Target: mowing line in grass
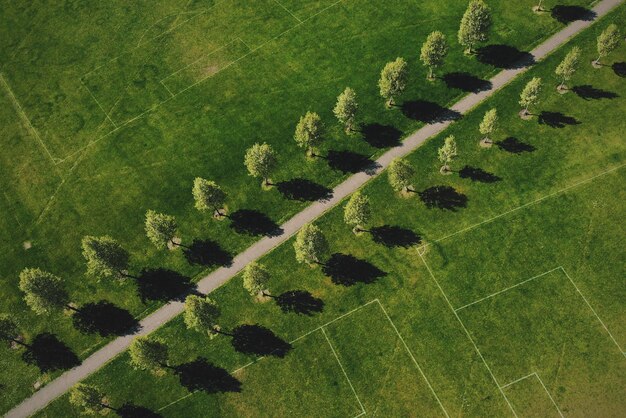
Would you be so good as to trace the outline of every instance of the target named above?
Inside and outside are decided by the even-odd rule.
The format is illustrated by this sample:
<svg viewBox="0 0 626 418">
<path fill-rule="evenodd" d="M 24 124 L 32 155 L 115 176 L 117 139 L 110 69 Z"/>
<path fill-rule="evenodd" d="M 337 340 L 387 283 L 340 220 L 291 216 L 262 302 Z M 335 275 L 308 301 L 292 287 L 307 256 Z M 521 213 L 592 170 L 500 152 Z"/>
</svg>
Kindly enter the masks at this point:
<svg viewBox="0 0 626 418">
<path fill-rule="evenodd" d="M 300 23 L 303 21 L 296 16 L 287 8 L 280 2 L 278 0 L 274 0 L 275 3 L 277 4 L 287 12 L 295 19 Z"/>
<path fill-rule="evenodd" d="M 85 84 L 82 78 L 80 80 L 81 83 L 89 93 L 92 98 L 98 106 L 105 116 L 108 121 L 115 127 L 113 128 L 118 128 L 118 125 L 110 118 L 109 113 L 106 112 L 100 103 L 96 98 L 89 87 Z"/>
</svg>

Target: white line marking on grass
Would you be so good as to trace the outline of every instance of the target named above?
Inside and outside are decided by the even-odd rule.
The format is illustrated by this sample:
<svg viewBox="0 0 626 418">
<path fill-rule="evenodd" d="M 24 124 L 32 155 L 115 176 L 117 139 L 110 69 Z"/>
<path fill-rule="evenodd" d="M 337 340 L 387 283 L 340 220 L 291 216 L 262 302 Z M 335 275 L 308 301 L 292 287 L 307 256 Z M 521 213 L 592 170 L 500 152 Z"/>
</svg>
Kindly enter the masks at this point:
<svg viewBox="0 0 626 418">
<path fill-rule="evenodd" d="M 357 394 L 355 389 L 342 364 L 334 348 L 323 327 L 322 326 L 321 331 L 329 345 L 333 354 L 343 373 L 346 379 L 363 412 L 354 418 L 367 414 L 364 407 Z"/>
<path fill-rule="evenodd" d="M 456 318 L 465 332 L 467 336 L 489 373 L 496 385 L 512 412 L 515 417 L 519 417 L 518 416 L 514 409 L 497 380 L 472 337 L 452 305 L 449 300 L 439 283 L 435 277 L 430 267 L 427 263 L 423 256 L 418 253 L 429 273 L 432 279 L 433 279 Z"/>
<path fill-rule="evenodd" d="M 522 281 L 518 283 L 484 297 L 460 307 L 455 309 L 455 312 L 457 312 L 468 307 L 481 302 L 485 300 L 500 294 L 531 281 L 537 279 L 562 268 L 563 267 L 559 266 L 545 272 Z"/>
<path fill-rule="evenodd" d="M 429 381 L 419 364 L 400 333 L 395 324 L 390 317 L 381 302 L 377 298 L 376 300 L 380 307 L 392 326 L 398 337 L 399 337 L 411 359 L 426 382 L 428 386 L 444 413 L 446 417 L 450 417 L 446 410 Z"/>
<path fill-rule="evenodd" d="M 521 381 L 533 376 L 537 378 L 544 390 L 547 394 L 553 405 L 554 405 L 558 412 L 561 417 L 564 418 L 564 416 L 559 407 L 556 403 L 551 394 L 547 389 L 547 388 L 540 377 L 536 372 L 534 372 L 530 374 L 515 380 L 501 387 L 506 388 L 517 383 L 521 382 Z"/>
<path fill-rule="evenodd" d="M 534 372 L 527 375 L 513 381 L 502 386 L 503 389 L 508 387 L 519 382 L 528 378 L 531 377 L 537 373 Z"/>
<path fill-rule="evenodd" d="M 186 69 L 200 61 L 205 58 L 209 57 L 215 53 L 220 51 L 233 44 L 241 38 L 236 38 L 229 42 L 201 56 L 190 63 L 169 74 L 160 80 L 161 83 L 171 77 Z M 209 76 L 204 78 L 203 80 L 211 77 L 221 71 L 220 69 L 218 72 L 214 73 Z M 247 47 L 247 45 L 243 44 Z"/>
<path fill-rule="evenodd" d="M 296 16 L 287 8 L 280 2 L 278 0 L 274 0 L 275 3 L 277 4 L 287 12 L 295 19 L 300 23 L 303 21 Z"/>
<path fill-rule="evenodd" d="M 569 280 L 576 290 L 581 297 L 606 331 L 617 347 L 622 354 L 622 355 L 626 357 L 626 354 L 605 324 L 601 319 L 587 299 L 582 293 L 576 284 L 562 266 L 561 269 L 565 275 Z"/>
<path fill-rule="evenodd" d="M 158 409 L 157 412 L 159 412 L 181 401 L 195 394 L 197 392 L 192 392 L 185 395 L 166 405 Z"/>
<path fill-rule="evenodd" d="M 117 124 L 110 118 L 109 113 L 106 112 L 100 103 L 96 98 L 90 89 L 84 82 L 82 78 L 80 80 L 81 83 L 89 93 L 93 100 L 94 100 L 105 116 L 114 127 L 114 128 L 118 128 Z"/>
<path fill-rule="evenodd" d="M 167 91 L 170 95 L 172 97 L 174 97 L 174 95 L 168 87 L 164 84 L 162 80 L 159 81 L 159 82 Z"/>
</svg>

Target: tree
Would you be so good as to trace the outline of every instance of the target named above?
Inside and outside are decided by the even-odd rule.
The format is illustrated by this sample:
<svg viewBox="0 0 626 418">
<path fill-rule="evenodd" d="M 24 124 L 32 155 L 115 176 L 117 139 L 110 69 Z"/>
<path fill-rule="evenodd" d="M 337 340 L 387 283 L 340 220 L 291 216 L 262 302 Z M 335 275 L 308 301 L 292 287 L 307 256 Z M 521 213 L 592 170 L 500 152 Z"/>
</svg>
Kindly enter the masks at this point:
<svg viewBox="0 0 626 418">
<path fill-rule="evenodd" d="M 399 192 L 402 191 L 406 192 L 410 190 L 411 184 L 411 180 L 415 173 L 415 171 L 411 165 L 404 159 L 396 158 L 390 164 L 388 170 L 388 180 L 393 189 Z"/>
<path fill-rule="evenodd" d="M 181 246 L 174 239 L 178 227 L 174 217 L 166 214 L 158 213 L 152 210 L 148 210 L 146 214 L 145 227 L 146 234 L 149 239 L 156 247 L 161 249 L 167 247 L 169 244 L 173 246 Z"/>
<path fill-rule="evenodd" d="M 215 182 L 198 177 L 194 179 L 192 192 L 195 202 L 195 208 L 201 211 L 210 210 L 212 209 L 217 216 L 223 216 L 221 211 L 226 199 L 226 193 Z"/>
<path fill-rule="evenodd" d="M 538 4 L 534 7 L 533 8 L 534 11 L 539 12 L 543 11 L 543 0 L 538 0 Z"/>
<path fill-rule="evenodd" d="M 497 111 L 494 107 L 494 109 L 489 110 L 485 113 L 484 117 L 479 126 L 479 130 L 482 135 L 484 135 L 483 142 L 486 144 L 490 144 L 493 142 L 489 136 L 497 129 L 498 116 L 497 115 Z"/>
<path fill-rule="evenodd" d="M 59 310 L 65 307 L 76 311 L 77 309 L 69 305 L 69 297 L 61 279 L 57 276 L 41 270 L 37 268 L 26 268 L 19 274 L 19 289 L 25 293 L 24 299 L 27 305 L 37 314 L 47 314 L 53 311 Z"/>
<path fill-rule="evenodd" d="M 358 108 L 358 104 L 356 100 L 356 94 L 354 90 L 348 87 L 337 97 L 337 102 L 333 110 L 333 112 L 336 117 L 344 126 L 347 133 L 349 133 L 354 130 L 356 115 Z"/>
<path fill-rule="evenodd" d="M 368 222 L 371 216 L 370 199 L 365 195 L 363 195 L 360 191 L 356 191 L 350 198 L 344 209 L 344 221 L 349 225 L 353 225 L 353 232 L 357 233 L 363 231 L 362 226 Z"/>
<path fill-rule="evenodd" d="M 296 259 L 300 264 L 304 262 L 310 265 L 315 264 L 322 264 L 322 261 L 326 256 L 329 250 L 328 242 L 318 227 L 312 224 L 305 224 L 297 235 L 294 244 Z"/>
<path fill-rule="evenodd" d="M 457 155 L 457 148 L 454 135 L 451 135 L 444 139 L 444 144 L 438 151 L 439 159 L 443 164 L 441 171 L 444 172 L 450 172 L 449 164 Z"/>
<path fill-rule="evenodd" d="M 566 81 L 570 80 L 573 75 L 577 69 L 579 62 L 581 51 L 579 47 L 573 47 L 570 51 L 565 57 L 555 70 L 556 75 L 560 78 L 561 82 L 557 89 L 562 90 L 566 89 L 565 85 Z"/>
<path fill-rule="evenodd" d="M 130 363 L 133 368 L 143 370 L 149 370 L 154 372 L 158 372 L 169 366 L 168 365 L 168 347 L 161 339 L 151 338 L 144 336 L 139 336 L 133 340 L 129 347 L 129 354 L 131 359 Z"/>
<path fill-rule="evenodd" d="M 323 136 L 323 125 L 320 117 L 317 113 L 308 111 L 305 115 L 301 117 L 295 129 L 294 138 L 299 147 L 305 148 L 308 156 L 315 156 L 314 149 L 322 142 Z"/>
<path fill-rule="evenodd" d="M 488 32 L 491 25 L 491 13 L 489 8 L 483 0 L 471 0 L 467 9 L 462 18 L 458 35 L 458 40 L 460 44 L 466 47 L 465 52 L 469 54 L 473 53 L 473 48 L 476 43 L 486 41 L 488 36 Z"/>
<path fill-rule="evenodd" d="M 260 294 L 267 296 L 265 291 L 271 275 L 265 266 L 256 262 L 252 262 L 246 266 L 243 272 L 243 287 L 253 296 Z"/>
<path fill-rule="evenodd" d="M 597 37 L 597 44 L 598 58 L 594 62 L 595 66 L 600 66 L 600 59 L 606 56 L 616 49 L 619 44 L 621 36 L 618 28 L 616 24 L 611 24 Z"/>
<path fill-rule="evenodd" d="M 195 295 L 188 295 L 185 301 L 184 320 L 187 328 L 196 330 L 201 332 L 206 331 L 211 336 L 221 333 L 220 328 L 217 322 L 220 315 L 220 310 L 216 302 L 208 297 Z"/>
<path fill-rule="evenodd" d="M 395 61 L 387 63 L 381 72 L 381 76 L 378 84 L 380 91 L 380 95 L 387 100 L 387 106 L 390 107 L 394 104 L 394 97 L 402 93 L 406 87 L 407 81 L 407 62 L 399 56 Z"/>
<path fill-rule="evenodd" d="M 524 108 L 521 115 L 525 116 L 529 114 L 529 107 L 539 104 L 539 95 L 541 91 L 542 83 L 541 78 L 535 77 L 527 83 L 521 94 L 519 104 Z"/>
<path fill-rule="evenodd" d="M 28 348 L 27 344 L 23 343 L 20 338 L 20 333 L 17 325 L 15 321 L 12 317 L 7 314 L 0 314 L 0 339 L 6 342 L 10 347 L 13 342 Z"/>
<path fill-rule="evenodd" d="M 434 80 L 434 69 L 442 65 L 448 52 L 448 45 L 444 34 L 438 30 L 430 34 L 421 49 L 420 59 L 425 66 L 429 67 L 429 71 L 428 80 Z"/>
<path fill-rule="evenodd" d="M 272 183 L 269 182 L 269 177 L 275 168 L 277 163 L 276 153 L 269 144 L 265 143 L 261 144 L 256 143 L 248 149 L 245 156 L 244 163 L 247 168 L 250 175 L 254 177 L 262 177 L 264 185 L 268 186 Z"/>
<path fill-rule="evenodd" d="M 82 408 L 84 413 L 90 415 L 98 413 L 106 408 L 113 409 L 103 401 L 104 396 L 102 392 L 95 386 L 82 383 L 77 383 L 71 390 L 69 396 L 69 401 L 74 407 Z"/>
<path fill-rule="evenodd" d="M 127 277 L 131 277 L 128 273 L 130 254 L 115 240 L 109 236 L 96 237 L 92 236 L 85 236 L 82 240 L 82 253 L 87 263 L 87 269 L 88 273 L 98 277 L 113 277 L 118 278 Z"/>
</svg>

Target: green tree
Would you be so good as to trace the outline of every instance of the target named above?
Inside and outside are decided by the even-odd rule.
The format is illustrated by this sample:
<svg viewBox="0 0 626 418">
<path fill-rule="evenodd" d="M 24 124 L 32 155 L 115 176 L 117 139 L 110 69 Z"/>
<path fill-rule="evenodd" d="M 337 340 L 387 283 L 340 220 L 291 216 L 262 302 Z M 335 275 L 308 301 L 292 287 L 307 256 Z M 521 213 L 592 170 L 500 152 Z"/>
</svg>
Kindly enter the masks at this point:
<svg viewBox="0 0 626 418">
<path fill-rule="evenodd" d="M 424 65 L 429 68 L 428 80 L 432 80 L 435 78 L 434 74 L 434 70 L 442 65 L 448 52 L 448 45 L 444 34 L 438 30 L 430 34 L 427 38 L 421 49 L 420 58 Z"/>
<path fill-rule="evenodd" d="M 399 56 L 395 61 L 387 63 L 381 72 L 381 76 L 378 84 L 380 91 L 380 95 L 387 100 L 387 106 L 390 107 L 394 104 L 394 97 L 401 94 L 405 89 L 407 82 L 407 62 Z"/>
<path fill-rule="evenodd" d="M 24 347 L 29 347 L 28 345 L 22 342 L 20 338 L 20 333 L 16 321 L 12 317 L 7 314 L 0 314 L 0 339 L 6 342 L 9 347 L 13 343 L 18 344 Z"/>
<path fill-rule="evenodd" d="M 256 262 L 252 262 L 247 265 L 243 272 L 243 287 L 253 296 L 260 294 L 267 296 L 269 295 L 265 291 L 270 279 L 270 273 L 264 265 Z"/>
<path fill-rule="evenodd" d="M 529 108 L 538 104 L 539 102 L 539 95 L 541 91 L 542 83 L 541 78 L 535 77 L 528 82 L 521 93 L 520 98 L 519 104 L 524 108 L 522 112 L 523 115 L 529 115 Z"/>
<path fill-rule="evenodd" d="M 216 302 L 208 297 L 195 295 L 188 295 L 185 301 L 184 316 L 183 314 L 185 325 L 190 329 L 194 329 L 201 332 L 207 332 L 209 336 L 213 336 L 219 333 L 226 334 L 221 331 L 217 321 L 220 315 L 220 309 Z"/>
<path fill-rule="evenodd" d="M 618 28 L 616 24 L 611 24 L 597 37 L 597 44 L 598 58 L 594 62 L 595 65 L 600 66 L 600 59 L 610 54 L 614 50 L 616 49 L 619 44 L 621 36 Z"/>
<path fill-rule="evenodd" d="M 576 71 L 578 67 L 580 58 L 581 51 L 579 47 L 573 47 L 570 51 L 565 57 L 555 70 L 556 75 L 561 81 L 561 82 L 558 88 L 560 90 L 566 89 L 565 83 L 570 80 L 573 75 Z"/>
<path fill-rule="evenodd" d="M 19 274 L 19 287 L 21 291 L 25 293 L 24 299 L 27 305 L 37 314 L 47 314 L 51 312 L 65 308 L 77 311 L 77 309 L 72 307 L 69 303 L 69 296 L 60 277 L 36 268 L 26 268 Z"/>
<path fill-rule="evenodd" d="M 248 149 L 245 156 L 244 163 L 247 168 L 250 175 L 254 177 L 262 177 L 264 185 L 269 186 L 270 184 L 269 177 L 276 167 L 277 161 L 276 153 L 270 145 L 266 143 L 260 144 L 257 143 Z"/>
<path fill-rule="evenodd" d="M 82 383 L 78 383 L 70 390 L 69 397 L 69 402 L 74 406 L 82 409 L 85 414 L 91 415 L 99 413 L 106 409 L 114 409 L 104 402 L 104 394 L 95 386 Z"/>
<path fill-rule="evenodd" d="M 315 156 L 314 148 L 320 145 L 323 139 L 324 128 L 320 117 L 317 113 L 308 111 L 305 115 L 301 117 L 295 129 L 294 138 L 299 147 L 304 148 L 309 156 Z"/>
<path fill-rule="evenodd" d="M 343 124 L 347 134 L 354 130 L 354 126 L 358 107 L 355 91 L 348 86 L 337 98 L 337 102 L 333 110 L 334 114 L 341 124 Z"/>
<path fill-rule="evenodd" d="M 139 336 L 133 340 L 129 347 L 130 363 L 133 368 L 143 370 L 149 370 L 153 372 L 159 372 L 168 367 L 168 361 L 169 355 L 167 346 L 161 339 L 146 337 L 148 336 Z"/>
<path fill-rule="evenodd" d="M 479 126 L 479 130 L 482 135 L 484 135 L 483 142 L 487 144 L 491 144 L 492 142 L 490 135 L 496 131 L 498 121 L 497 110 L 494 108 L 486 112 Z"/>
<path fill-rule="evenodd" d="M 178 227 L 175 219 L 173 216 L 155 212 L 152 210 L 148 210 L 146 214 L 145 227 L 146 235 L 155 246 L 160 249 L 165 248 L 169 245 L 176 246 L 181 246 L 174 239 Z"/>
<path fill-rule="evenodd" d="M 369 197 L 361 193 L 361 191 L 357 191 L 350 198 L 344 209 L 344 221 L 349 225 L 353 225 L 353 232 L 357 233 L 363 231 L 363 226 L 367 224 L 371 216 L 370 202 Z"/>
<path fill-rule="evenodd" d="M 306 263 L 310 265 L 315 264 L 322 264 L 329 251 L 329 246 L 325 237 L 319 228 L 312 224 L 305 224 L 298 233 L 294 242 L 294 246 L 296 259 L 299 263 Z"/>
<path fill-rule="evenodd" d="M 443 172 L 450 172 L 449 164 L 457 155 L 457 148 L 454 135 L 451 135 L 444 139 L 444 144 L 438 151 L 439 160 L 443 163 L 441 170 Z"/>
<path fill-rule="evenodd" d="M 226 194 L 216 182 L 197 177 L 194 180 L 192 192 L 195 202 L 195 208 L 201 211 L 213 210 L 217 216 L 223 216 L 221 210 L 226 200 Z"/>
<path fill-rule="evenodd" d="M 394 190 L 399 192 L 402 191 L 406 192 L 410 190 L 411 185 L 411 181 L 415 173 L 415 171 L 411 165 L 405 160 L 400 158 L 395 158 L 390 164 L 388 168 L 388 179 L 391 186 Z"/>
<path fill-rule="evenodd" d="M 113 277 L 117 278 L 132 277 L 128 273 L 130 254 L 115 240 L 109 236 L 96 237 L 92 236 L 84 236 L 81 243 L 82 249 L 82 253 L 87 263 L 87 269 L 88 273 L 97 277 Z"/>
<path fill-rule="evenodd" d="M 488 37 L 488 32 L 491 25 L 491 13 L 489 8 L 483 0 L 471 0 L 467 9 L 462 18 L 458 35 L 458 42 L 466 48 L 465 52 L 469 54 L 473 52 L 473 48 L 476 43 L 486 41 Z"/>
</svg>

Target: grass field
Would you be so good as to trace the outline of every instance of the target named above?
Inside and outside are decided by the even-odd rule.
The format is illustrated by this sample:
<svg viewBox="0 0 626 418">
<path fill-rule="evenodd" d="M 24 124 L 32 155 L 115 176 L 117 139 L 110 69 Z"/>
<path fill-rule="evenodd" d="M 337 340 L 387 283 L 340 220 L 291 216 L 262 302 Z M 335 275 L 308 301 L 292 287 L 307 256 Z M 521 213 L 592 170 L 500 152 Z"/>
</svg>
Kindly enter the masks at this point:
<svg viewBox="0 0 626 418">
<path fill-rule="evenodd" d="M 48 332 L 79 358 L 84 358 L 119 330 L 107 329 L 99 333 L 80 333 L 66 316 L 36 317 L 27 309 L 17 288 L 17 273 L 26 266 L 37 266 L 63 276 L 75 303 L 92 307 L 101 318 L 116 315 L 128 323 L 158 307 L 169 295 L 144 289 L 151 280 L 195 280 L 208 270 L 226 262 L 273 226 L 288 218 L 362 165 L 429 120 L 429 115 L 469 91 L 485 85 L 483 80 L 563 26 L 568 17 L 558 13 L 537 17 L 529 10 L 534 1 L 493 3 L 494 25 L 489 44 L 477 58 L 464 57 L 455 35 L 466 1 L 448 1 L 444 9 L 435 1 L 391 1 L 380 4 L 369 1 L 215 1 L 161 0 L 148 4 L 116 1 L 94 4 L 78 0 L 68 0 L 52 4 L 4 2 L 0 39 L 0 136 L 4 150 L 0 157 L 1 212 L 0 235 L 4 244 L 0 257 L 0 311 L 16 313 L 27 342 Z M 138 287 L 136 282 L 112 283 L 86 278 L 79 242 L 83 235 L 111 234 L 132 252 L 133 272 L 144 279 Z M 35 381 L 45 382 L 56 373 L 25 364 L 15 354 L 0 359 L 0 413 L 33 391 Z M 162 252 L 152 248 L 144 237 L 142 221 L 147 208 L 176 214 L 184 244 L 193 244 L 192 252 Z M 216 179 L 229 193 L 228 206 L 236 221 L 213 222 L 193 209 L 190 187 L 195 176 Z M 269 141 L 280 153 L 280 167 L 274 179 L 281 185 L 268 193 L 260 190 L 259 181 L 246 175 L 242 162 L 244 150 L 256 141 Z M 386 111 L 375 86 L 381 66 L 400 54 L 411 64 L 411 80 L 400 109 Z M 324 161 L 309 163 L 291 138 L 297 118 L 308 109 L 320 112 L 328 127 Z M 448 62 L 439 72 L 445 76 L 433 83 L 424 82 L 426 71 L 417 60 L 418 47 L 429 32 L 436 29 L 445 32 L 452 46 Z M 348 84 L 359 93 L 361 133 L 347 138 L 330 114 L 336 96 Z M 589 0 L 560 1 L 565 6 L 589 6 Z M 302 194 L 302 183 L 316 192 Z"/>
<path fill-rule="evenodd" d="M 625 87 L 621 70 L 626 59 L 626 48 L 622 45 L 599 71 L 590 67 L 596 35 L 609 21 L 624 22 L 626 9 L 622 8 L 571 42 L 584 48 L 581 69 L 569 85 L 577 87 L 563 96 L 557 94 L 553 69 L 568 50 L 567 46 L 408 157 L 415 169 L 416 196 L 406 199 L 392 193 L 383 175 L 364 188 L 375 208 L 370 233 L 356 239 L 344 222 L 341 207 L 331 211 L 318 221 L 330 241 L 334 256 L 324 269 L 295 265 L 291 243 L 283 244 L 262 260 L 272 271 L 271 292 L 277 296 L 295 290 L 306 292 L 295 312 L 273 302 L 254 303 L 236 278 L 213 293 L 222 308 L 221 327 L 231 331 L 244 324 L 255 326 L 258 339 L 220 337 L 210 341 L 203 334 L 187 331 L 179 317 L 156 332 L 170 347 L 177 372 L 159 378 L 129 368 L 127 355 L 120 356 L 88 380 L 100 386 L 114 406 L 139 405 L 163 416 L 237 416 L 262 412 L 271 416 L 357 416 L 361 414 L 387 416 L 557 416 L 620 416 L 626 407 L 622 389 L 626 380 L 623 265 L 625 146 L 622 140 Z M 537 74 L 547 83 L 533 121 L 519 120 L 517 97 L 525 82 Z M 486 109 L 496 106 L 503 126 L 496 138 L 497 145 L 487 150 L 479 148 L 477 126 Z M 435 153 L 444 136 L 453 133 L 457 138 L 460 153 L 452 176 L 440 176 Z M 38 416 L 76 416 L 64 396 Z M 201 370 L 199 360 L 219 378 L 198 377 L 191 388 L 188 363 Z"/>
</svg>

